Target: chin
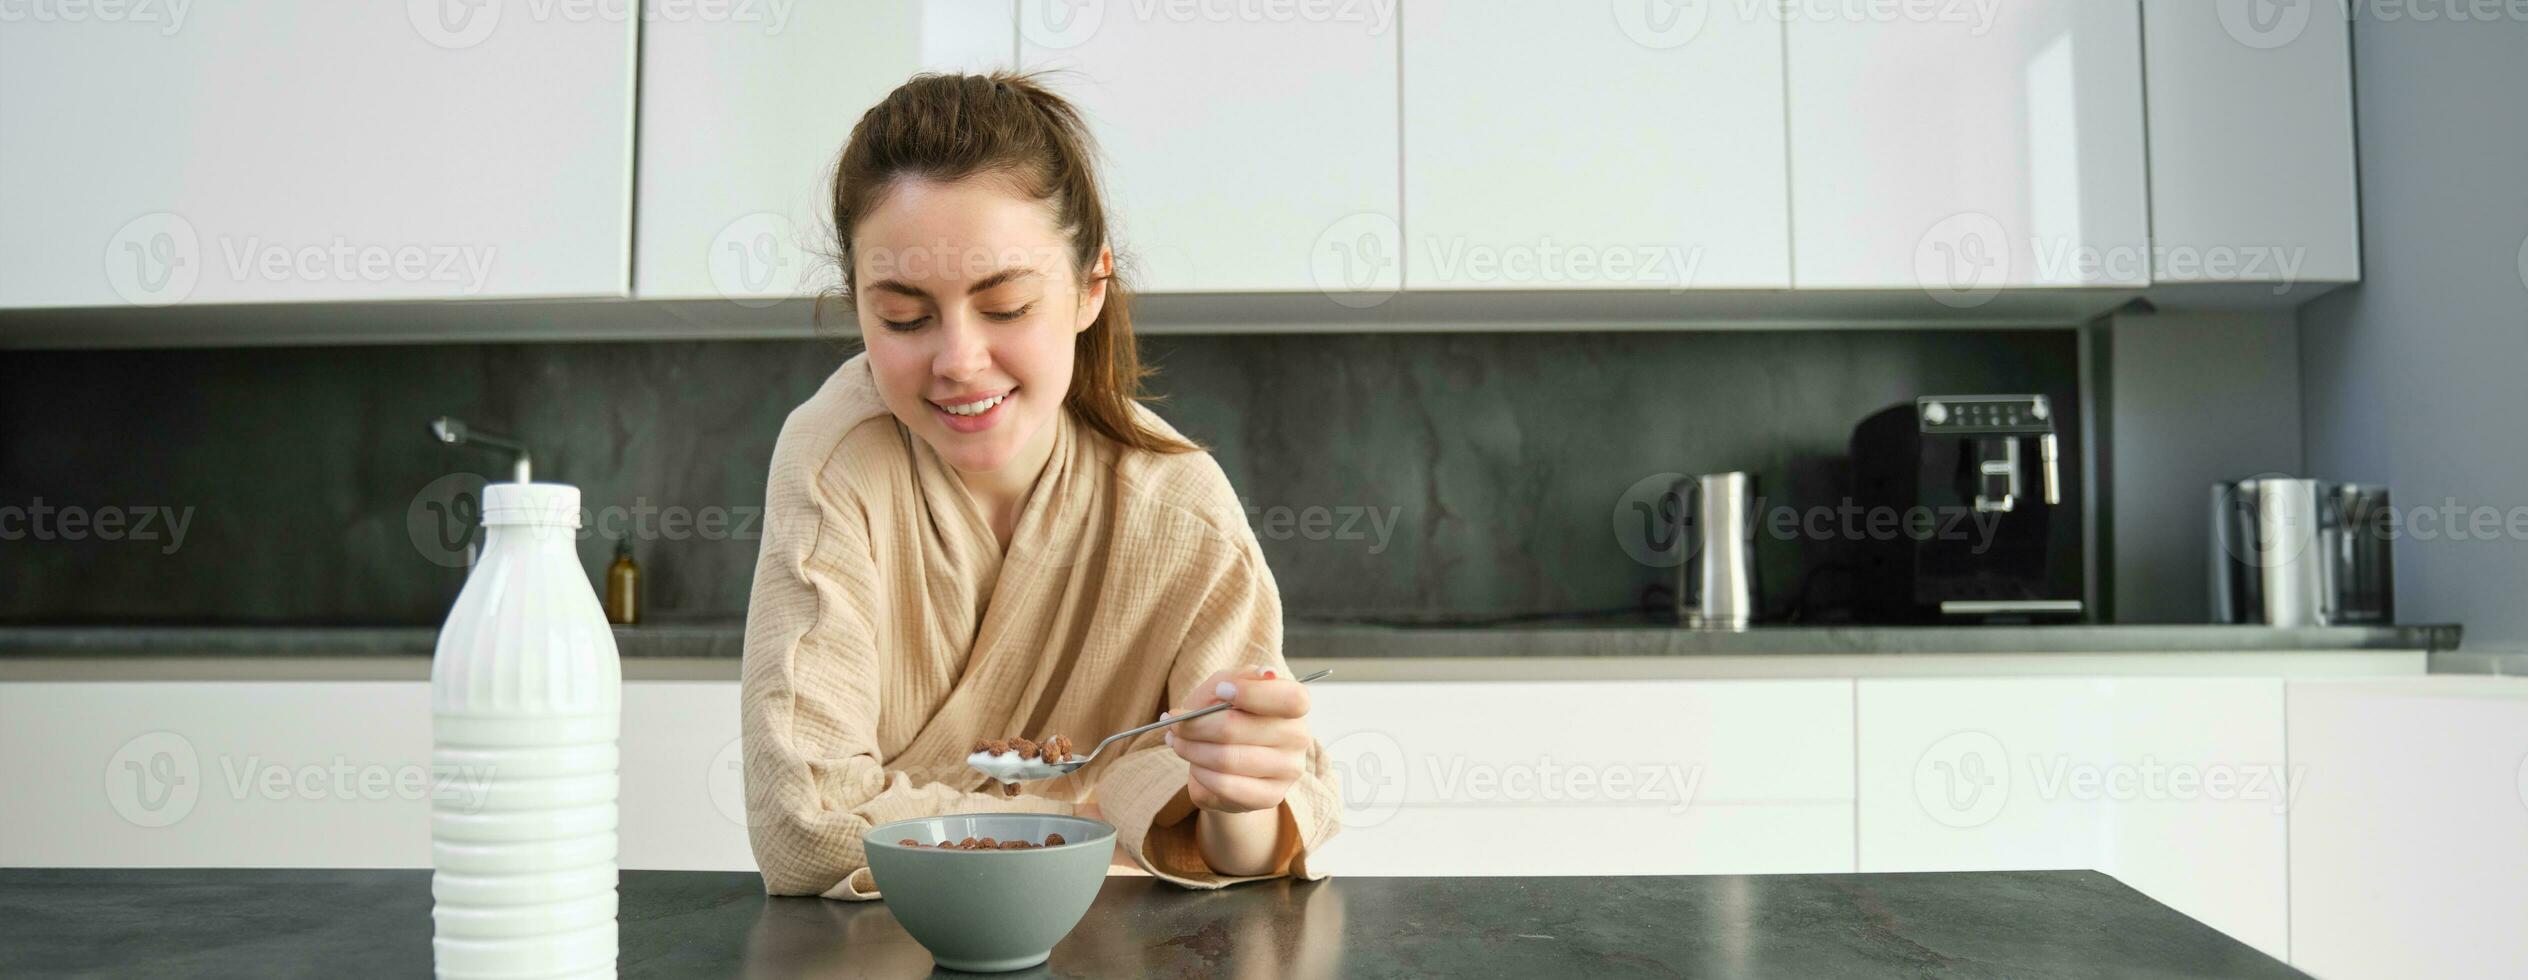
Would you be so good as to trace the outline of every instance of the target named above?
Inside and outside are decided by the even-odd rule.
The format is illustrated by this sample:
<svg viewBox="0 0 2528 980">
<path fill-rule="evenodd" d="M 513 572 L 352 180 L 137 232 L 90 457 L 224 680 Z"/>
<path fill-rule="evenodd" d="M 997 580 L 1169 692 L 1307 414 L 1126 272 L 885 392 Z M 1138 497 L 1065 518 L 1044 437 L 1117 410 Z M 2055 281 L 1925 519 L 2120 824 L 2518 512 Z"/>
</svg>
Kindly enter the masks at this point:
<svg viewBox="0 0 2528 980">
<path fill-rule="evenodd" d="M 1015 446 L 970 444 L 978 441 L 962 434 L 950 432 L 932 445 L 942 460 L 960 472 L 977 474 L 997 471 L 1010 464 L 1015 455 Z"/>
</svg>

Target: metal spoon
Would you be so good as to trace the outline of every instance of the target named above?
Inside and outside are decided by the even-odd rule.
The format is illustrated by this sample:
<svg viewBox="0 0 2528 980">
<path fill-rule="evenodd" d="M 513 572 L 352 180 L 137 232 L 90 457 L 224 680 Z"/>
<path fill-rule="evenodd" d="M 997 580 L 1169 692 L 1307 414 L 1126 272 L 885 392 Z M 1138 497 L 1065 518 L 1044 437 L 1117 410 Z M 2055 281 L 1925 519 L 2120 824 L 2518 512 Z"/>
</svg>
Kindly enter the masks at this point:
<svg viewBox="0 0 2528 980">
<path fill-rule="evenodd" d="M 1111 735 L 1085 755 L 1061 762 L 1047 762 L 1037 759 L 1002 760 L 987 751 L 969 754 L 968 765 L 998 781 L 1009 783 L 1053 778 L 1070 773 L 1093 761 L 1104 748 L 1121 740 L 1233 707 L 1232 702 L 1222 702 Z M 1315 681 L 1333 672 L 1329 667 L 1297 679 L 1302 684 Z"/>
</svg>

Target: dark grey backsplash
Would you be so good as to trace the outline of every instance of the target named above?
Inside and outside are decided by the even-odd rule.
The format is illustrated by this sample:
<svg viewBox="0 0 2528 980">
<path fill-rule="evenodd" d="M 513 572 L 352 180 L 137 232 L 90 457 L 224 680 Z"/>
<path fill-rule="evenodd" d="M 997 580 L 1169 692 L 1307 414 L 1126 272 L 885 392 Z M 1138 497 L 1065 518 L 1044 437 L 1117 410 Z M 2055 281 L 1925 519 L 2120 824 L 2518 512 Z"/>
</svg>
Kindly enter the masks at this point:
<svg viewBox="0 0 2528 980">
<path fill-rule="evenodd" d="M 845 355 L 829 343 L 703 342 L 0 353 L 0 622 L 430 624 L 442 617 L 464 574 L 451 540 L 467 513 L 448 510 L 472 475 L 503 473 L 494 454 L 436 445 L 425 426 L 442 413 L 530 440 L 540 478 L 579 484 L 600 526 L 634 537 L 652 615 L 665 621 L 742 618 L 754 561 L 766 462 L 783 418 Z M 1624 544 L 1646 533 L 1626 494 L 1654 474 L 1753 469 L 1773 505 L 1811 506 L 1840 500 L 1844 446 L 1853 423 L 1875 409 L 1928 392 L 2037 391 L 2076 405 L 2076 341 L 2071 331 L 1852 331 L 1515 334 L 1287 335 L 1147 338 L 1165 416 L 1214 450 L 1240 492 L 1295 618 L 1475 618 L 1629 606 L 1668 573 L 1633 560 Z M 1780 604 L 1796 591 L 1800 569 L 1830 559 L 1832 544 L 1760 539 L 1765 584 Z M 594 526 L 580 548 L 593 575 L 612 551 Z"/>
</svg>

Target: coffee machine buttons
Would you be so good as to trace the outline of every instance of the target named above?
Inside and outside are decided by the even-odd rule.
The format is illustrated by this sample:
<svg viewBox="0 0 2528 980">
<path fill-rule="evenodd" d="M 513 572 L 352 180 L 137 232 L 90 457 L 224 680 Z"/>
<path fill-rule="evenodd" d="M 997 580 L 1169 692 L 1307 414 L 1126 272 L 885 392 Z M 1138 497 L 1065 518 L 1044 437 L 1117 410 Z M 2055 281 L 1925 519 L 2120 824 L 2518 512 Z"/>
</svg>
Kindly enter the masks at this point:
<svg viewBox="0 0 2528 980">
<path fill-rule="evenodd" d="M 1948 420 L 1950 413 L 1946 405 L 1937 401 L 1933 401 L 1924 406 L 1922 410 L 1923 417 L 1929 424 L 1936 425 L 1943 424 Z"/>
</svg>

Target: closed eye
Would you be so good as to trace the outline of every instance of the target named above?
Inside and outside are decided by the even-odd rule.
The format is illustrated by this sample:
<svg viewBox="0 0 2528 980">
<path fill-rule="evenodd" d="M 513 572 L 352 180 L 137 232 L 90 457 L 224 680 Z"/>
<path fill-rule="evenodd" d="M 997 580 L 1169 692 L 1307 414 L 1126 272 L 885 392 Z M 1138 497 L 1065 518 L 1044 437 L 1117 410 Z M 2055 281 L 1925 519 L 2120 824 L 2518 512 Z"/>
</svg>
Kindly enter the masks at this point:
<svg viewBox="0 0 2528 980">
<path fill-rule="evenodd" d="M 1032 312 L 1035 304 L 1030 303 L 1013 310 L 1001 311 L 985 311 L 984 316 L 997 322 L 1009 322 L 1022 318 Z"/>
</svg>

